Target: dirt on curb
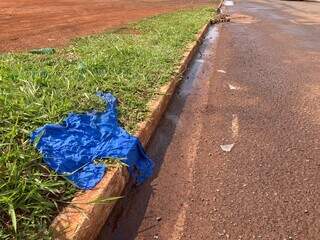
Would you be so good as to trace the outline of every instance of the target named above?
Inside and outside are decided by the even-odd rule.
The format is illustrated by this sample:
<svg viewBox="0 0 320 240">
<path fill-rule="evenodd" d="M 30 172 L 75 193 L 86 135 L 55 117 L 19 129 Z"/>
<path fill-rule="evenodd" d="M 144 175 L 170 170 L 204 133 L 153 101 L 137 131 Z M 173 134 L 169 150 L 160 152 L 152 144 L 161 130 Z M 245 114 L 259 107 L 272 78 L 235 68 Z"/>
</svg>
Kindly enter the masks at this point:
<svg viewBox="0 0 320 240">
<path fill-rule="evenodd" d="M 90 1 L 84 0 L 30 0 L 26 1 L 20 0 L 1 0 L 0 5 L 0 52 L 16 51 L 20 51 L 32 48 L 49 47 L 55 47 L 65 45 L 72 39 L 78 36 L 89 35 L 124 25 L 129 22 L 136 21 L 142 18 L 162 13 L 195 6 L 213 4 L 213 0 L 145 0 L 94 0 Z"/>
</svg>

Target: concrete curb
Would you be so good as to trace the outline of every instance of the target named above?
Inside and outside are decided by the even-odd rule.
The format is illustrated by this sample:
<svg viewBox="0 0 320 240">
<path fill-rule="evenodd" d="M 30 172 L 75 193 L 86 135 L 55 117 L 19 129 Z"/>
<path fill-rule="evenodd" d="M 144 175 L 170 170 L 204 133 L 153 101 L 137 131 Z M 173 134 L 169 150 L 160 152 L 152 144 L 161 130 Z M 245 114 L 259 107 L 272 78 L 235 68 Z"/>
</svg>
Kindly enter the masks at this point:
<svg viewBox="0 0 320 240">
<path fill-rule="evenodd" d="M 92 202 L 121 195 L 129 181 L 129 175 L 126 167 L 109 169 L 102 180 L 93 190 L 83 191 L 77 194 L 69 205 L 65 207 L 62 211 L 54 220 L 50 227 L 52 230 L 55 239 L 80 240 L 86 240 L 95 239 L 98 235 L 113 209 L 117 201 L 113 201 L 101 204 Z M 151 113 L 147 120 L 139 124 L 139 129 L 135 134 L 140 140 L 144 146 L 147 146 L 148 142 L 157 126 L 177 86 L 199 47 L 209 27 L 212 24 L 210 20 L 197 35 L 196 41 L 192 43 L 184 55 L 180 65 L 177 69 L 176 73 L 166 85 L 161 88 L 157 98 L 149 102 L 148 106 Z"/>
</svg>

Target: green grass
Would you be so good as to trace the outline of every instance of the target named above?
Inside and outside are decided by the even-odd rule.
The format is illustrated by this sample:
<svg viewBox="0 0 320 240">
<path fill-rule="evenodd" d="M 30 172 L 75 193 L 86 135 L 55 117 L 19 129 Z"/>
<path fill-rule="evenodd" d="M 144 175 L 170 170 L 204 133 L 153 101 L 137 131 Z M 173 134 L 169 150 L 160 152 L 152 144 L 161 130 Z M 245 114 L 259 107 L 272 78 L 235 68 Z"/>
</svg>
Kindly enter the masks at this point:
<svg viewBox="0 0 320 240">
<path fill-rule="evenodd" d="M 201 8 L 172 13 L 150 18 L 128 26 L 129 30 L 108 32 L 99 35 L 87 37 L 76 40 L 68 47 L 57 50 L 55 54 L 41 55 L 27 53 L 5 54 L 0 55 L 0 177 L 0 239 L 44 239 L 49 238 L 48 226 L 58 211 L 58 207 L 71 199 L 76 190 L 72 185 L 62 178 L 56 175 L 41 163 L 41 157 L 29 142 L 29 136 L 30 132 L 47 123 L 53 123 L 61 121 L 71 111 L 80 112 L 92 109 L 103 109 L 103 103 L 94 95 L 98 91 L 105 91 L 112 92 L 119 100 L 120 121 L 128 131 L 134 132 L 137 123 L 145 119 L 148 113 L 146 105 L 149 100 L 153 98 L 160 86 L 167 82 L 181 59 L 187 45 L 195 39 L 195 35 L 214 13 L 208 8 Z"/>
</svg>

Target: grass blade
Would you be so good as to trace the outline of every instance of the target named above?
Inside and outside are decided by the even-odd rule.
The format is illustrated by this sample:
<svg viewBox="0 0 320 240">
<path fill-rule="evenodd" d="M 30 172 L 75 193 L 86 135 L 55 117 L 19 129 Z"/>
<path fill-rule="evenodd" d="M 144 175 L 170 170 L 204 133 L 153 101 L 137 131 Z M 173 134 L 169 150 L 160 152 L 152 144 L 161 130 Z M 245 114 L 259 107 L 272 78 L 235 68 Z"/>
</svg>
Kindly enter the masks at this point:
<svg viewBox="0 0 320 240">
<path fill-rule="evenodd" d="M 9 216 L 10 214 L 12 224 L 15 232 L 17 232 L 17 226 L 16 215 L 15 210 L 12 204 L 9 204 Z"/>
</svg>

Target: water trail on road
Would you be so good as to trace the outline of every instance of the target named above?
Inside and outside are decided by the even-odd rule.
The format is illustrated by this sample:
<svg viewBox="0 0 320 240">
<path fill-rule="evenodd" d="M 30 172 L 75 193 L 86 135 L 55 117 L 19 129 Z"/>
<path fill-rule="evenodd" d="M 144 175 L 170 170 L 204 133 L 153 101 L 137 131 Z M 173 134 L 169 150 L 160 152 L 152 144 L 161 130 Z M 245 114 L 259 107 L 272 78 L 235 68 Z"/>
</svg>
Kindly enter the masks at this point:
<svg viewBox="0 0 320 240">
<path fill-rule="evenodd" d="M 206 85 L 204 81 L 209 81 L 206 77 L 204 79 L 204 71 L 207 71 L 209 65 L 212 60 L 213 51 L 213 47 L 219 35 L 218 26 L 214 25 L 209 27 L 209 29 L 197 53 L 194 58 L 190 64 L 188 69 L 185 74 L 184 78 L 178 90 L 176 95 L 180 100 L 185 101 L 190 95 L 190 98 L 197 98 L 197 94 L 203 94 L 203 91 L 196 91 L 202 88 L 200 87 L 206 88 L 202 85 Z M 177 218 L 175 222 L 173 231 L 171 235 L 170 239 L 176 240 L 183 239 L 184 226 L 186 222 L 188 204 L 186 203 L 182 205 Z M 196 155 L 197 149 L 197 144 L 192 144 L 192 146 L 189 146 L 189 150 L 185 157 L 186 163 L 190 170 L 187 177 L 191 183 L 192 182 L 193 176 L 194 163 Z M 195 128 L 197 130 L 193 134 L 194 141 L 200 141 L 201 137 L 201 124 L 197 123 L 199 126 Z M 199 98 L 206 98 L 204 95 Z M 177 121 L 179 121 L 179 117 L 177 117 Z M 172 120 L 172 115 L 170 117 Z M 187 195 L 190 193 L 186 193 Z"/>
<path fill-rule="evenodd" d="M 214 26 L 210 26 L 208 32 L 205 37 L 203 41 L 203 42 L 199 48 L 198 52 L 195 56 L 188 69 L 178 91 L 178 95 L 181 97 L 186 97 L 197 87 L 199 74 L 203 69 L 204 63 L 205 65 L 207 58 L 208 60 L 210 49 L 211 51 L 210 46 L 215 42 L 219 34 L 217 25 L 212 25 Z"/>
</svg>

